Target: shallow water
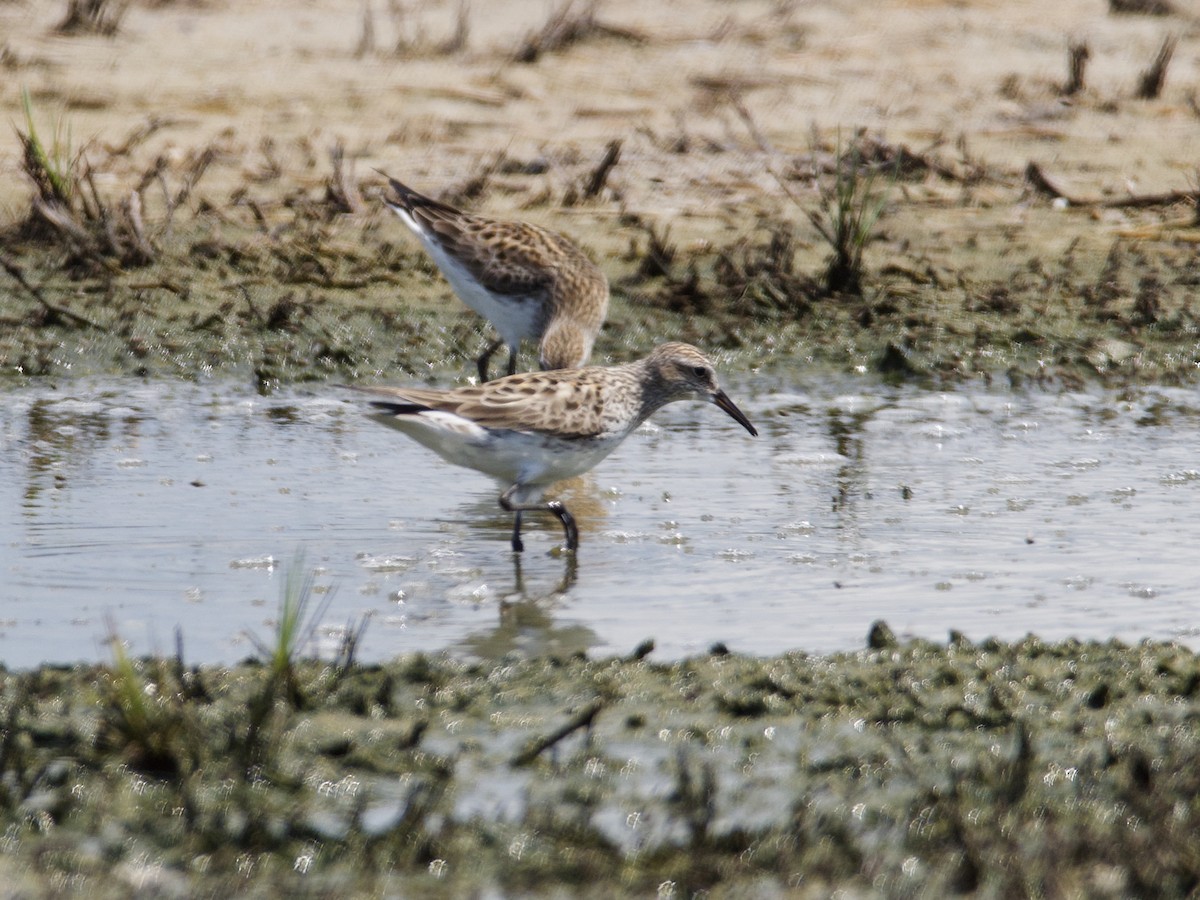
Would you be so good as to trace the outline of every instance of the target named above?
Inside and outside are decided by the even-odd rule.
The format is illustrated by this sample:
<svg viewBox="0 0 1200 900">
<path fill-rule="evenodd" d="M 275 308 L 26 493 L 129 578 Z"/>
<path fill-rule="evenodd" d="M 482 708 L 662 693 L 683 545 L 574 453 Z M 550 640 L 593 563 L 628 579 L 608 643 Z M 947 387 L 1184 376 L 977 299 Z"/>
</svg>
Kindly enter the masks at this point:
<svg viewBox="0 0 1200 900">
<path fill-rule="evenodd" d="M 508 548 L 511 520 L 496 505 L 498 490 L 486 476 L 449 466 L 424 448 L 364 417 L 360 403 L 331 388 L 268 397 L 212 383 L 81 382 L 11 391 L 0 415 L 0 660 L 11 667 L 110 657 L 105 636 L 114 631 L 136 652 L 174 653 L 178 628 L 188 662 L 233 661 L 255 653 L 254 637 L 269 642 L 278 598 L 293 559 L 319 570 L 317 600 L 329 599 L 315 649 L 332 654 L 350 622 L 369 617 L 357 654 L 363 661 L 415 650 L 494 656 L 513 650 L 627 652 L 651 636 L 659 659 L 700 652 L 719 640 L 735 651 L 770 653 L 795 648 L 818 653 L 861 646 L 871 622 L 883 617 L 900 633 L 944 640 L 950 628 L 980 637 L 1174 638 L 1199 647 L 1200 519 L 1191 513 L 1200 494 L 1196 394 L 1181 389 L 1059 395 L 974 391 L 939 393 L 845 383 L 834 389 L 779 377 L 727 377 L 729 392 L 761 430 L 755 440 L 713 407 L 676 403 L 562 494 L 582 527 L 577 565 L 550 552 L 562 539 L 551 517 L 527 516 L 526 552 L 518 562 Z"/>
</svg>

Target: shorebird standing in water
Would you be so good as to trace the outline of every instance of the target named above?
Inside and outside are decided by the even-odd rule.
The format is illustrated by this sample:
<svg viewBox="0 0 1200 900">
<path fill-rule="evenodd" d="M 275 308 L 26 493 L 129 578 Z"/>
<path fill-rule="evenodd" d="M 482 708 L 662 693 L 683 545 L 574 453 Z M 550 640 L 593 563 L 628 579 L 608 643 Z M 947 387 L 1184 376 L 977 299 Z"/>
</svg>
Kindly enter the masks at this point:
<svg viewBox="0 0 1200 900">
<path fill-rule="evenodd" d="M 609 296 L 608 282 L 602 272 L 577 246 L 561 235 L 527 223 L 499 221 L 463 212 L 425 196 L 388 177 L 394 196 L 384 200 L 419 240 L 465 305 L 489 320 L 500 335 L 477 360 L 480 382 L 486 381 L 490 356 L 502 345 L 509 347 L 508 375 L 516 373 L 516 357 L 522 340 L 528 338 L 539 341 L 539 362 L 544 370 L 584 366 L 605 318 Z"/>
<path fill-rule="evenodd" d="M 580 475 L 596 466 L 653 413 L 670 402 L 687 399 L 709 400 L 754 435 L 756 428 L 718 385 L 712 364 L 697 348 L 683 343 L 664 343 L 641 360 L 612 367 L 598 366 L 511 375 L 491 382 L 448 390 L 386 387 L 355 388 L 379 397 L 372 402 L 376 420 L 402 431 L 452 463 L 490 474 L 507 486 L 500 496 L 500 506 L 515 514 L 512 549 L 522 551 L 521 528 L 523 511 L 551 511 L 564 527 L 567 551 L 578 547 L 578 531 L 573 517 L 560 501 L 540 502 L 544 490 L 555 482 Z"/>
</svg>

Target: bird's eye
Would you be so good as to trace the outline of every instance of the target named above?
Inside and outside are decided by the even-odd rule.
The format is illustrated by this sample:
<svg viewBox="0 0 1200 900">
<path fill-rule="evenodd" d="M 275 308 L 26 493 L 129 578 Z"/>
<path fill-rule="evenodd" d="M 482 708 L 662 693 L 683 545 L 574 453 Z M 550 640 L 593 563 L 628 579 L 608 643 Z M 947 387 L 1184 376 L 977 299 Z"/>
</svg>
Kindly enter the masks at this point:
<svg viewBox="0 0 1200 900">
<path fill-rule="evenodd" d="M 692 370 L 693 374 L 698 378 L 703 379 L 707 376 L 708 371 L 705 366 L 695 366 Z"/>
</svg>

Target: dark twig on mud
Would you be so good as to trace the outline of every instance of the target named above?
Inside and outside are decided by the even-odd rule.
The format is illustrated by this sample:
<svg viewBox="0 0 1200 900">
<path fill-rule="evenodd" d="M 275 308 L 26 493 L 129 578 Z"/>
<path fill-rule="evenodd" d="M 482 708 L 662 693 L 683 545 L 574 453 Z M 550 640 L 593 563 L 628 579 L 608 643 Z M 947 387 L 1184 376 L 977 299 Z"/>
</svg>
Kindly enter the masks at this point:
<svg viewBox="0 0 1200 900">
<path fill-rule="evenodd" d="M 511 759 L 511 766 L 523 766 L 528 764 L 547 749 L 552 747 L 576 731 L 582 728 L 590 728 L 595 718 L 607 703 L 603 700 L 595 700 L 579 712 L 561 727 L 552 733 L 540 739 Z"/>
<path fill-rule="evenodd" d="M 1030 161 L 1025 168 L 1025 179 L 1035 191 L 1052 198 L 1066 200 L 1070 206 L 1086 208 L 1131 209 L 1173 205 L 1182 202 L 1197 203 L 1200 199 L 1200 190 L 1171 191 L 1153 194 L 1133 195 L 1114 198 L 1088 198 L 1071 195 L 1036 163 Z"/>
<path fill-rule="evenodd" d="M 461 207 L 476 203 L 484 197 L 490 187 L 492 178 L 502 165 L 506 157 L 505 151 L 501 150 L 491 161 L 479 165 L 472 176 L 465 181 L 442 192 L 436 199 L 451 206 Z"/>
<path fill-rule="evenodd" d="M 1176 10 L 1174 5 L 1166 0 L 1109 0 L 1109 9 L 1112 14 L 1136 14 L 1156 16 L 1167 16 L 1175 14 Z"/>
<path fill-rule="evenodd" d="M 1087 63 L 1090 57 L 1090 49 L 1087 41 L 1072 41 L 1068 48 L 1068 79 L 1061 90 L 1064 95 L 1070 96 L 1080 92 L 1085 87 L 1085 72 Z"/>
<path fill-rule="evenodd" d="M 46 298 L 42 291 L 27 280 L 19 266 L 4 256 L 0 254 L 0 266 L 15 280 L 53 317 L 68 319 L 82 325 L 102 331 L 106 330 L 102 326 L 86 317 L 59 306 Z"/>
<path fill-rule="evenodd" d="M 330 150 L 332 173 L 326 183 L 326 199 L 337 212 L 355 214 L 363 212 L 364 206 L 354 173 L 353 161 L 346 163 L 344 143 L 339 138 Z"/>
<path fill-rule="evenodd" d="M 110 159 L 129 155 L 135 148 L 143 143 L 160 130 L 175 125 L 178 120 L 152 115 L 142 124 L 133 129 L 121 144 L 116 146 L 108 146 L 104 148 Z"/>
<path fill-rule="evenodd" d="M 1200 198 L 1200 191 L 1192 190 L 1184 191 L 1170 191 L 1156 194 L 1132 195 L 1127 197 L 1101 200 L 1090 204 L 1105 208 L 1146 208 L 1160 206 L 1167 206 L 1182 202 L 1196 203 Z"/>
<path fill-rule="evenodd" d="M 639 44 L 647 41 L 646 35 L 634 29 L 626 28 L 600 21 L 597 17 L 598 0 L 582 3 L 577 7 L 574 0 L 567 0 L 558 9 L 552 12 L 540 30 L 527 34 L 513 53 L 512 60 L 521 63 L 534 63 L 544 54 L 563 50 L 573 45 L 594 37 L 608 37 Z"/>
<path fill-rule="evenodd" d="M 375 23 L 373 11 L 369 0 L 365 0 L 363 8 L 361 36 L 354 52 L 354 59 L 360 59 L 369 54 L 374 52 L 375 46 Z"/>
<path fill-rule="evenodd" d="M 774 155 L 774 148 L 758 126 L 750 112 L 738 94 L 733 94 L 730 99 L 731 104 L 745 125 L 752 138 L 760 151 L 768 155 Z"/>
<path fill-rule="evenodd" d="M 469 40 L 470 12 L 470 5 L 468 0 L 460 0 L 456 15 L 455 31 L 447 38 L 435 47 L 435 55 L 453 55 L 461 52 L 466 49 Z"/>
<path fill-rule="evenodd" d="M 1082 202 L 1077 198 L 1072 197 L 1048 175 L 1044 171 L 1037 163 L 1030 161 L 1027 165 L 1025 171 L 1025 179 L 1036 192 L 1057 199 L 1065 199 L 1072 205 L 1078 205 Z"/>
<path fill-rule="evenodd" d="M 169 205 L 167 220 L 169 222 L 176 209 L 187 201 L 202 177 L 217 155 L 212 145 L 206 147 L 194 161 L 185 176 L 183 182 L 173 198 L 168 197 Z"/>
<path fill-rule="evenodd" d="M 610 172 L 619 161 L 622 144 L 622 140 L 616 139 L 608 143 L 603 157 L 597 166 L 593 171 L 584 187 L 583 194 L 584 199 L 591 199 L 598 195 L 603 188 Z"/>
<path fill-rule="evenodd" d="M 66 16 L 55 28 L 60 34 L 98 34 L 111 37 L 118 31 L 121 21 L 129 5 L 128 0 L 111 3 L 107 0 L 68 0 Z"/>
<path fill-rule="evenodd" d="M 1139 85 L 1136 95 L 1137 99 L 1149 100 L 1158 98 L 1162 91 L 1165 81 L 1167 69 L 1173 56 L 1178 38 L 1174 35 L 1168 35 L 1164 39 L 1149 68 L 1142 73 L 1139 79 Z"/>
</svg>

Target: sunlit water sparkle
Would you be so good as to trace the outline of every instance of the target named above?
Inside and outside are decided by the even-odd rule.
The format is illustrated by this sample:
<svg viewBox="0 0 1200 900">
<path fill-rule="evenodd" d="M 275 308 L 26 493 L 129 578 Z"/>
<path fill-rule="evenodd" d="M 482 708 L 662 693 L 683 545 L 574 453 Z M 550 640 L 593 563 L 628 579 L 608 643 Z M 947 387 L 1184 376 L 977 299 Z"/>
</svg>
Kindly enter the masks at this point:
<svg viewBox="0 0 1200 900">
<path fill-rule="evenodd" d="M 498 490 L 487 477 L 450 466 L 422 447 L 364 418 L 360 403 L 329 386 L 264 397 L 228 385 L 90 381 L 11 390 L 0 416 L 0 572 L 0 660 L 10 666 L 107 658 L 110 627 L 137 652 L 173 653 L 178 628 L 188 662 L 230 662 L 255 653 L 251 635 L 268 641 L 286 569 L 299 556 L 318 571 L 318 601 L 333 591 L 316 647 L 332 654 L 347 624 L 369 616 L 357 657 L 368 661 L 416 650 L 487 656 L 550 650 L 625 653 L 652 636 L 657 659 L 702 652 L 719 640 L 733 650 L 765 654 L 796 648 L 815 653 L 860 647 L 872 621 L 885 618 L 898 633 L 944 640 L 950 628 L 971 636 L 1177 639 L 1200 647 L 1200 521 L 1193 511 L 1200 493 L 1197 398 L 1191 390 L 1151 389 L 1134 393 L 1019 394 L 978 389 L 941 393 L 846 382 L 833 388 L 777 377 L 727 377 L 727 389 L 762 432 L 755 440 L 713 407 L 684 403 L 668 407 L 588 476 L 566 486 L 563 495 L 581 525 L 577 566 L 550 552 L 562 539 L 552 517 L 527 516 L 525 553 L 518 563 L 508 547 L 511 518 L 496 506 Z"/>
</svg>

